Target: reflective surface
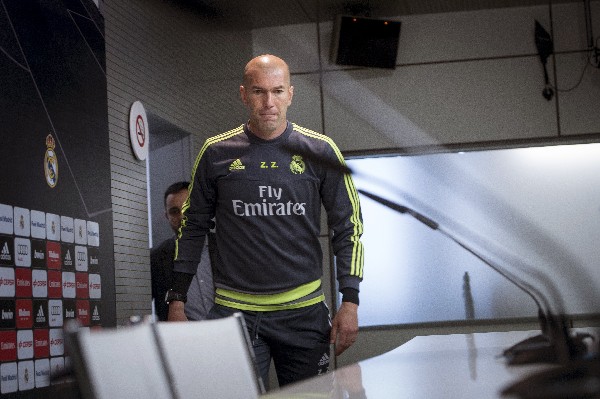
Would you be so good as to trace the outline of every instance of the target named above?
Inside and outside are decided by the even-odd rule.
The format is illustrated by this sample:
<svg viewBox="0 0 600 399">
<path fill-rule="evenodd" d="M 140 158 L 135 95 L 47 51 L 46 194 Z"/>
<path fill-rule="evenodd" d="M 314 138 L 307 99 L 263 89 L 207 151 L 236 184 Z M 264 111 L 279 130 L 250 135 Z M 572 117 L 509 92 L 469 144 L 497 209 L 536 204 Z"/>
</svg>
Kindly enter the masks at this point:
<svg viewBox="0 0 600 399">
<path fill-rule="evenodd" d="M 323 376 L 313 378 L 268 394 L 265 398 L 367 398 L 371 399 L 386 398 L 497 398 L 505 387 L 526 376 L 549 367 L 545 365 L 507 366 L 503 358 L 498 357 L 504 349 L 526 338 L 536 335 L 540 331 L 502 332 L 428 336 L 416 337 L 405 344 L 387 353 L 340 369 Z"/>
</svg>

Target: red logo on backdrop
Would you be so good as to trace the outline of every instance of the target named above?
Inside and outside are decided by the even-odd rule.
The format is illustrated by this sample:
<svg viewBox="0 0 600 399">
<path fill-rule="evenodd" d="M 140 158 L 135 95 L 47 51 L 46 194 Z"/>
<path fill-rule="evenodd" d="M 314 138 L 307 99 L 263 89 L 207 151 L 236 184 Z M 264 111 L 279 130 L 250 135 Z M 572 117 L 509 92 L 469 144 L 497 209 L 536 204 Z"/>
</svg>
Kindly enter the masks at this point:
<svg viewBox="0 0 600 399">
<path fill-rule="evenodd" d="M 34 333 L 34 356 L 37 358 L 44 358 L 49 357 L 50 350 L 49 337 L 49 331 L 46 329 L 35 329 L 33 335 Z"/>
<path fill-rule="evenodd" d="M 27 268 L 15 268 L 16 292 L 16 297 L 26 298 L 30 298 L 32 295 L 32 273 L 31 269 Z"/>
<path fill-rule="evenodd" d="M 48 282 L 48 298 L 62 298 L 62 272 L 54 270 L 49 270 L 47 274 Z"/>
<path fill-rule="evenodd" d="M 84 326 L 89 326 L 90 324 L 90 310 L 89 301 L 87 300 L 77 300 L 76 303 L 76 316 L 79 322 Z"/>
<path fill-rule="evenodd" d="M 33 309 L 32 300 L 16 299 L 16 310 L 17 314 L 16 321 L 16 327 L 20 329 L 27 328 L 32 328 L 33 324 Z"/>
<path fill-rule="evenodd" d="M 47 241 L 46 246 L 46 251 L 47 267 L 50 269 L 61 269 L 62 264 L 61 259 L 61 246 L 59 242 Z"/>
<path fill-rule="evenodd" d="M 0 362 L 14 361 L 17 357 L 17 335 L 16 331 L 0 331 Z"/>
<path fill-rule="evenodd" d="M 88 298 L 89 296 L 88 278 L 88 274 L 86 273 L 76 273 L 76 297 L 79 298 Z"/>
</svg>

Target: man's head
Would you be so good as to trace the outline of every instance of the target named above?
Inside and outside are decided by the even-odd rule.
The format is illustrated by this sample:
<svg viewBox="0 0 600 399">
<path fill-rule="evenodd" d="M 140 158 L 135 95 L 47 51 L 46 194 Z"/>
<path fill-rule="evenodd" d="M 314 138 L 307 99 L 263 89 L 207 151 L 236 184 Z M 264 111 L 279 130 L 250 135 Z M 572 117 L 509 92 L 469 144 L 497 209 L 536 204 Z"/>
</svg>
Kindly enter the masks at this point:
<svg viewBox="0 0 600 399">
<path fill-rule="evenodd" d="M 164 194 L 165 217 L 166 217 L 173 231 L 177 232 L 180 226 L 182 218 L 182 206 L 188 196 L 188 190 L 189 182 L 185 181 L 181 181 L 173 184 L 168 187 Z"/>
<path fill-rule="evenodd" d="M 293 94 L 293 87 L 290 82 L 290 74 L 288 66 L 281 58 L 271 55 L 262 55 L 249 61 L 244 70 L 243 84 L 240 88 L 241 99 L 250 111 L 249 126 L 253 133 L 264 139 L 271 139 L 277 137 L 285 131 L 287 119 L 287 108 L 291 105 Z"/>
</svg>

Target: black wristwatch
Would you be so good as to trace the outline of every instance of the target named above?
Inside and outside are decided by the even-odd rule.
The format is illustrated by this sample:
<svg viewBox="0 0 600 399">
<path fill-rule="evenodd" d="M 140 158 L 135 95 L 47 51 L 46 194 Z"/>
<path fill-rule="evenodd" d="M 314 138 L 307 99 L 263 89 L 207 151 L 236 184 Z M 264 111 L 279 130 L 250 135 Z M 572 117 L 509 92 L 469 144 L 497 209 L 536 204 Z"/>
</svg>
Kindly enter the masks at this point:
<svg viewBox="0 0 600 399">
<path fill-rule="evenodd" d="M 165 302 L 168 304 L 173 301 L 176 301 L 187 302 L 187 295 L 181 294 L 176 292 L 172 290 L 168 290 L 166 293 L 165 298 Z"/>
</svg>

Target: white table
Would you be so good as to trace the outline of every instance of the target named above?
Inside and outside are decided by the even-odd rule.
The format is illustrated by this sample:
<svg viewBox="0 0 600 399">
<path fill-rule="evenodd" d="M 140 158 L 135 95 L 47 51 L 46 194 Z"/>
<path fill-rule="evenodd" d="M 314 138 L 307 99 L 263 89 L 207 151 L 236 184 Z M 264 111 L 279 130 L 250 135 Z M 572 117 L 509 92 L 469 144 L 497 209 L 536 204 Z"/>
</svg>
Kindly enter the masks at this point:
<svg viewBox="0 0 600 399">
<path fill-rule="evenodd" d="M 508 366 L 504 358 L 500 357 L 503 350 L 526 338 L 539 334 L 539 330 L 483 333 L 424 336 L 417 337 L 389 352 L 337 370 L 326 375 L 312 378 L 267 394 L 264 398 L 376 398 L 394 399 L 399 398 L 478 398 L 499 398 L 501 390 L 508 385 L 526 376 L 549 366 L 541 364 L 514 366 Z"/>
</svg>

